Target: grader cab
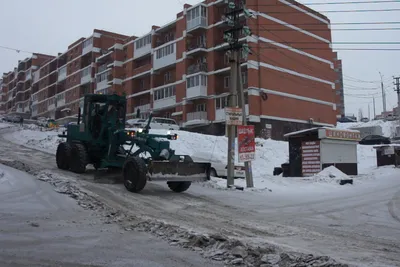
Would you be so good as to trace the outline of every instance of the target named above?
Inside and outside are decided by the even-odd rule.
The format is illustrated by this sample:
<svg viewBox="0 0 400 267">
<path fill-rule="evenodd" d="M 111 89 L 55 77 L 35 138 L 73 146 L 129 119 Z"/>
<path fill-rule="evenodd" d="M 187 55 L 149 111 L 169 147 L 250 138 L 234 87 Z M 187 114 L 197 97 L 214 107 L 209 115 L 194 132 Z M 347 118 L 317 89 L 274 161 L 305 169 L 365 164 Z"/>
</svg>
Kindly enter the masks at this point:
<svg viewBox="0 0 400 267">
<path fill-rule="evenodd" d="M 151 116 L 145 129 L 125 130 L 127 100 L 124 96 L 114 95 L 87 94 L 84 98 L 83 110 L 79 112 L 77 125 L 67 125 L 67 131 L 58 136 L 67 139 L 59 144 L 56 153 L 56 160 L 58 168 L 78 173 L 84 173 L 88 164 L 92 164 L 95 169 L 117 168 L 122 170 L 122 175 L 126 189 L 132 192 L 140 192 L 145 186 L 148 181 L 166 181 L 170 189 L 176 192 L 186 191 L 194 181 L 209 181 L 211 164 L 194 162 L 189 155 L 177 155 L 170 147 L 170 141 L 178 138 L 177 134 L 150 134 L 150 127 Z"/>
</svg>

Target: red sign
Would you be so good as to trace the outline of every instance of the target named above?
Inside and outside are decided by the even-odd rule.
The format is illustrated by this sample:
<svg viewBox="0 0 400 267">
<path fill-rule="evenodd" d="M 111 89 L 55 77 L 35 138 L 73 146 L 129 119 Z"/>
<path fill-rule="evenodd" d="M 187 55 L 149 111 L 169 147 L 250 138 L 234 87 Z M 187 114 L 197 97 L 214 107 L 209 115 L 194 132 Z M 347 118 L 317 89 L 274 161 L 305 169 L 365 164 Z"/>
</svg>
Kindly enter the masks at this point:
<svg viewBox="0 0 400 267">
<path fill-rule="evenodd" d="M 255 131 L 254 126 L 250 125 L 244 126 L 240 125 L 242 126 L 237 126 L 238 136 L 238 148 L 239 162 L 244 162 L 251 161 L 255 159 Z"/>
<path fill-rule="evenodd" d="M 326 138 L 333 139 L 337 139 L 355 141 L 359 141 L 361 138 L 361 134 L 358 132 L 352 132 L 344 130 L 331 129 L 327 129 L 325 130 L 326 134 Z"/>
<path fill-rule="evenodd" d="M 303 176 L 311 176 L 321 171 L 320 150 L 320 141 L 304 141 L 306 142 L 302 142 L 302 172 Z"/>
</svg>

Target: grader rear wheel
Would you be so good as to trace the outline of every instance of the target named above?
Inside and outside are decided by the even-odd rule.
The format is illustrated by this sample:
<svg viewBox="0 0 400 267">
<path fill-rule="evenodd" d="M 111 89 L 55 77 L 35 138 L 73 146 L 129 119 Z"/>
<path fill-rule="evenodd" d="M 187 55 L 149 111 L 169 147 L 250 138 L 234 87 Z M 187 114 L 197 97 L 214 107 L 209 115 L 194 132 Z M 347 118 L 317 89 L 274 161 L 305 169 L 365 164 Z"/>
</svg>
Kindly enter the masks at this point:
<svg viewBox="0 0 400 267">
<path fill-rule="evenodd" d="M 66 142 L 63 142 L 58 145 L 56 155 L 56 159 L 57 167 L 60 169 L 64 170 L 68 170 L 70 166 L 71 145 L 70 144 Z"/>
<path fill-rule="evenodd" d="M 70 162 L 70 168 L 72 172 L 79 173 L 83 173 L 86 171 L 86 167 L 88 163 L 88 154 L 84 145 L 80 143 L 75 143 L 72 145 L 71 154 L 72 156 Z"/>
<path fill-rule="evenodd" d="M 147 167 L 145 163 L 142 158 L 136 157 L 129 157 L 124 164 L 123 169 L 124 186 L 125 186 L 128 191 L 132 192 L 137 193 L 143 190 L 147 182 Z"/>
</svg>

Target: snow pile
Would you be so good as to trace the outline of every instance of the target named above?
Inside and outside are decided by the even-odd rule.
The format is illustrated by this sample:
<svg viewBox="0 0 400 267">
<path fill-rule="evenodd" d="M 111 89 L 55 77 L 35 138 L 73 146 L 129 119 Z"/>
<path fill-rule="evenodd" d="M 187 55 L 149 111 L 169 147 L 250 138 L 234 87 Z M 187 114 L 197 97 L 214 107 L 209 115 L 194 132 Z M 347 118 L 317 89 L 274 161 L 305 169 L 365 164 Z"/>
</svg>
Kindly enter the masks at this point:
<svg viewBox="0 0 400 267">
<path fill-rule="evenodd" d="M 0 164 L 0 193 L 3 193 L 10 192 L 10 191 L 12 188 L 14 183 L 13 183 L 11 178 L 12 178 L 9 173 L 2 169 Z"/>
<path fill-rule="evenodd" d="M 382 132 L 384 136 L 389 137 L 394 137 L 396 131 L 396 127 L 399 125 L 397 121 L 388 121 L 378 120 L 375 120 L 364 123 L 362 122 L 348 123 L 337 123 L 337 124 L 336 128 L 341 129 L 349 129 L 355 127 L 364 127 L 379 126 L 382 128 Z"/>
<path fill-rule="evenodd" d="M 331 182 L 337 182 L 341 180 L 349 179 L 351 178 L 334 166 L 329 166 L 317 174 L 313 176 L 314 180 L 318 181 Z"/>
<path fill-rule="evenodd" d="M 12 124 L 0 122 L 0 129 L 7 128 L 12 126 Z"/>
</svg>

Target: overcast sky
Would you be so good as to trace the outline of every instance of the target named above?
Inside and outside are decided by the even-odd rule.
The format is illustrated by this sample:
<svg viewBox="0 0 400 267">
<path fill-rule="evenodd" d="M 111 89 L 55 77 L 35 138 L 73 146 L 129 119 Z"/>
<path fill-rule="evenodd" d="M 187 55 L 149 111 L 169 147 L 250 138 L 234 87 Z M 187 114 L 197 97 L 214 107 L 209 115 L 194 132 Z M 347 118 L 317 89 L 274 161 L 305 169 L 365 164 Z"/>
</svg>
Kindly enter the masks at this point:
<svg viewBox="0 0 400 267">
<path fill-rule="evenodd" d="M 67 46 L 79 38 L 90 36 L 94 28 L 117 32 L 122 34 L 139 36 L 150 31 L 152 25 L 163 25 L 176 18 L 176 14 L 182 10 L 184 3 L 193 4 L 200 2 L 199 0 L 148 0 L 144 1 L 132 0 L 35 0 L 14 0 L 12 1 L 2 1 L 0 12 L 0 46 L 12 47 L 17 49 L 54 55 L 67 50 Z M 382 110 L 382 98 L 380 94 L 380 72 L 382 73 L 387 93 L 387 107 L 391 109 L 397 105 L 397 96 L 393 89 L 393 83 L 392 76 L 400 76 L 399 62 L 400 51 L 339 51 L 339 56 L 343 61 L 343 66 L 346 100 L 346 113 L 353 113 L 357 115 L 359 108 L 363 109 L 364 115 L 368 115 L 368 103 L 371 108 L 371 116 L 373 116 L 372 103 L 372 96 L 376 95 L 376 111 L 378 115 Z M 337 29 L 362 28 L 400 28 L 400 24 L 388 25 L 332 25 L 333 33 L 333 42 L 400 42 L 400 31 L 393 30 L 387 31 L 342 31 Z M 400 11 L 390 12 L 349 12 L 325 13 L 332 23 L 353 22 L 389 22 L 400 21 Z M 317 11 L 335 10 L 386 9 L 395 8 L 400 9 L 400 3 L 384 3 L 379 4 L 351 4 L 339 5 L 335 4 L 309 5 Z M 19 60 L 29 57 L 29 53 L 18 52 L 0 48 L 0 73 L 11 71 Z M 365 44 L 361 45 L 337 44 L 337 48 L 400 48 L 400 45 Z M 306 3 L 327 3 L 341 2 L 345 0 L 307 0 L 298 2 Z"/>
</svg>

